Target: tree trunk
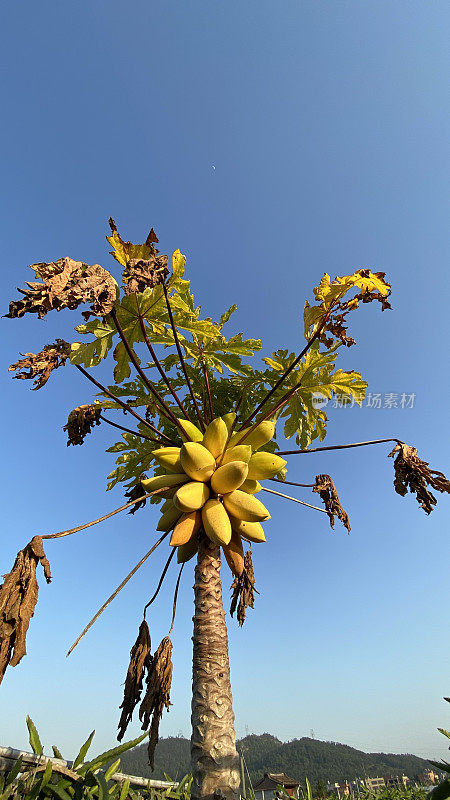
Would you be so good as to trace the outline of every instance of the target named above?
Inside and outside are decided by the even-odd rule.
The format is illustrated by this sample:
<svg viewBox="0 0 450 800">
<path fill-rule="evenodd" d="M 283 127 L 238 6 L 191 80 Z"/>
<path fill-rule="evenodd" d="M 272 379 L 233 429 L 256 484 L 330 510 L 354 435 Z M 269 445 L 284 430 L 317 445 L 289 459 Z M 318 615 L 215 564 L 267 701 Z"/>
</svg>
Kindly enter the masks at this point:
<svg viewBox="0 0 450 800">
<path fill-rule="evenodd" d="M 211 800 L 219 789 L 228 800 L 235 800 L 240 781 L 238 756 L 236 746 L 230 678 L 227 631 L 223 606 L 220 572 L 220 548 L 215 545 L 200 531 L 198 556 L 194 583 L 195 603 L 193 646 L 193 678 L 191 760 L 193 774 L 192 797 Z"/>
</svg>

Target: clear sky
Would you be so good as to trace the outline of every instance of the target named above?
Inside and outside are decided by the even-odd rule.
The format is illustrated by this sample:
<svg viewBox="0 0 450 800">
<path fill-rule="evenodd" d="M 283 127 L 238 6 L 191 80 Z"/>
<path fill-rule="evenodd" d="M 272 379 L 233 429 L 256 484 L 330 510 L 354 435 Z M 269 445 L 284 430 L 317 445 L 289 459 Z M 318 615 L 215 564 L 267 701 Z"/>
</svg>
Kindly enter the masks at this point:
<svg viewBox="0 0 450 800">
<path fill-rule="evenodd" d="M 363 266 L 386 272 L 393 284 L 392 312 L 363 305 L 350 322 L 358 345 L 342 353 L 339 366 L 361 370 L 372 393 L 415 395 L 413 408 L 329 409 L 329 444 L 395 435 L 416 446 L 432 467 L 448 472 L 448 270 L 448 49 L 450 9 L 445 1 L 338 0 L 235 1 L 109 0 L 75 3 L 22 1 L 1 7 L 2 112 L 2 313 L 28 277 L 27 264 L 66 256 L 113 267 L 104 237 L 112 214 L 123 236 L 140 242 L 154 225 L 162 252 L 182 249 L 197 298 L 213 317 L 238 300 L 235 330 L 262 337 L 265 354 L 281 346 L 299 351 L 303 339 L 302 308 L 323 273 L 345 274 Z M 350 537 L 339 524 L 332 535 L 325 516 L 274 497 L 268 544 L 254 547 L 255 572 L 261 593 L 242 630 L 228 620 L 237 734 L 270 732 L 285 740 L 311 734 L 372 751 L 412 752 L 424 756 L 447 756 L 446 744 L 436 726 L 449 727 L 449 709 L 441 698 L 449 693 L 448 576 L 450 497 L 440 495 L 438 508 L 427 518 L 412 495 L 402 498 L 394 493 L 389 445 L 292 458 L 290 479 L 308 482 L 319 472 L 331 473 L 352 520 Z M 67 661 L 64 655 L 78 632 L 153 540 L 157 514 L 149 508 L 46 546 L 55 577 L 51 587 L 42 584 L 37 612 L 30 628 L 27 658 L 9 671 L 0 689 L 0 743 L 17 747 L 27 746 L 25 715 L 34 718 L 46 747 L 56 743 L 69 758 L 94 726 L 97 749 L 114 745 L 124 675 L 143 605 L 153 590 L 167 551 L 156 556 L 122 593 Z M 16 552 L 36 533 L 54 532 L 95 517 L 121 504 L 121 488 L 105 494 L 105 479 L 113 460 L 104 450 L 114 439 L 102 426 L 79 448 L 67 448 L 62 427 L 71 408 L 94 398 L 90 387 L 74 369 L 62 369 L 36 394 L 6 371 L 19 352 L 36 351 L 56 336 L 70 338 L 72 315 L 64 313 L 44 319 L 2 320 L 3 519 L 0 573 L 9 570 Z M 161 734 L 190 734 L 192 567 L 184 575 L 174 640 L 173 707 L 163 718 Z M 155 645 L 166 632 L 173 576 L 149 618 Z"/>
</svg>

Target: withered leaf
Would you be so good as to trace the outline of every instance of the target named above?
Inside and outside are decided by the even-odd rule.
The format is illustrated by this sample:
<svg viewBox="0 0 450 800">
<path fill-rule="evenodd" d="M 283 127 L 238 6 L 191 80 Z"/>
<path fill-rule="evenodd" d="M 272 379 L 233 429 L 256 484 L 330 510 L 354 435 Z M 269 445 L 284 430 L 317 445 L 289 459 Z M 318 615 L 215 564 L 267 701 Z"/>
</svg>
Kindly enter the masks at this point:
<svg viewBox="0 0 450 800">
<path fill-rule="evenodd" d="M 13 377 L 15 379 L 35 379 L 32 389 L 37 390 L 43 387 L 49 379 L 51 372 L 61 366 L 65 365 L 66 361 L 70 354 L 71 345 L 61 339 L 57 338 L 55 343 L 44 346 L 43 350 L 36 354 L 30 353 L 21 354 L 23 357 L 13 364 L 9 365 L 8 371 L 23 370 Z"/>
<path fill-rule="evenodd" d="M 142 480 L 148 477 L 146 473 L 142 473 L 139 477 L 139 483 L 132 487 L 125 493 L 125 497 L 129 499 L 129 501 L 135 500 L 136 504 L 132 507 L 128 514 L 134 515 L 136 512 L 138 510 L 146 505 L 146 499 L 139 499 L 145 497 L 146 491 L 140 482 Z"/>
<path fill-rule="evenodd" d="M 396 492 L 404 497 L 408 491 L 416 494 L 417 501 L 426 513 L 430 514 L 437 502 L 436 498 L 427 488 L 427 484 L 440 493 L 450 493 L 450 482 L 442 472 L 429 469 L 429 464 L 418 457 L 416 448 L 403 443 L 398 443 L 387 457 L 395 458 L 394 465 L 395 474 L 394 485 Z"/>
<path fill-rule="evenodd" d="M 160 241 L 159 240 L 153 228 L 152 227 L 148 235 L 145 244 L 150 247 L 153 243 L 157 243 Z M 154 252 L 158 252 L 157 250 Z"/>
<path fill-rule="evenodd" d="M 117 285 L 110 273 L 98 264 L 90 265 L 66 257 L 50 263 L 38 263 L 31 265 L 40 281 L 27 282 L 28 289 L 24 290 L 18 289 L 23 296 L 20 300 L 10 301 L 8 318 L 19 318 L 28 313 L 36 313 L 41 320 L 50 310 L 75 309 L 82 303 L 91 303 L 91 310 L 82 314 L 87 319 L 92 314 L 98 316 L 105 316 L 111 311 L 115 302 Z"/>
<path fill-rule="evenodd" d="M 123 280 L 126 295 L 144 291 L 148 287 L 153 288 L 164 282 L 168 274 L 168 255 L 158 255 L 158 251 L 154 245 L 159 241 L 152 227 L 144 244 L 133 244 L 132 242 L 123 240 L 118 231 L 115 221 L 110 217 L 109 223 L 112 235 L 106 238 L 113 248 L 111 254 L 124 267 Z"/>
<path fill-rule="evenodd" d="M 168 266 L 168 255 L 159 255 L 147 259 L 137 258 L 133 258 L 128 261 L 123 273 L 123 279 L 125 286 L 125 294 L 129 295 L 138 292 L 142 292 L 148 287 L 153 288 L 164 282 L 169 273 Z"/>
<path fill-rule="evenodd" d="M 150 669 L 152 661 L 151 650 L 151 639 L 147 623 L 144 619 L 140 625 L 137 638 L 130 652 L 130 661 L 127 672 L 124 689 L 124 698 L 120 708 L 122 711 L 119 723 L 119 732 L 117 738 L 121 741 L 132 718 L 133 712 L 140 699 L 143 685 L 144 674 Z"/>
<path fill-rule="evenodd" d="M 100 425 L 101 406 L 94 404 L 86 404 L 73 409 L 69 414 L 67 423 L 62 429 L 68 433 L 67 446 L 72 445 L 79 445 L 83 444 L 85 436 L 90 433 L 94 425 Z"/>
<path fill-rule="evenodd" d="M 170 692 L 173 666 L 171 657 L 172 651 L 172 643 L 170 637 L 164 637 L 153 657 L 146 679 L 146 693 L 142 701 L 139 711 L 139 717 L 142 723 L 142 729 L 146 730 L 151 722 L 148 749 L 149 764 L 154 771 L 154 754 L 159 736 L 159 725 L 164 708 L 170 709 Z"/>
<path fill-rule="evenodd" d="M 391 293 L 391 286 L 386 280 L 385 272 L 372 273 L 369 269 L 359 269 L 352 278 L 356 278 L 354 285 L 361 287 L 361 291 L 348 300 L 334 300 L 329 308 L 327 321 L 319 336 L 319 341 L 330 348 L 336 339 L 348 347 L 355 345 L 355 340 L 347 334 L 347 315 L 354 309 L 358 308 L 360 302 L 367 303 L 374 301 L 380 302 L 383 311 L 391 308 L 389 297 Z M 384 287 L 385 291 L 381 291 L 376 286 L 377 280 Z M 370 286 L 376 287 L 370 290 Z"/>
<path fill-rule="evenodd" d="M 336 488 L 332 479 L 329 475 L 325 474 L 316 475 L 316 483 L 312 491 L 319 494 L 325 506 L 330 522 L 331 528 L 334 528 L 334 518 L 336 515 L 350 533 L 351 528 L 348 515 L 341 505 L 339 497 Z"/>
<path fill-rule="evenodd" d="M 47 583 L 51 581 L 50 565 L 44 553 L 42 537 L 36 535 L 17 555 L 12 571 L 4 576 L 4 581 L 0 588 L 0 683 L 2 682 L 7 666 L 16 666 L 26 653 L 26 635 L 38 598 L 38 586 L 36 574 L 37 563 L 41 563 Z"/>
<path fill-rule="evenodd" d="M 233 591 L 230 610 L 230 615 L 233 616 L 237 606 L 237 619 L 240 627 L 244 624 L 246 613 L 248 607 L 254 608 L 255 590 L 255 579 L 252 561 L 251 550 L 249 548 L 244 557 L 244 569 L 240 577 L 235 579 L 231 587 Z"/>
</svg>

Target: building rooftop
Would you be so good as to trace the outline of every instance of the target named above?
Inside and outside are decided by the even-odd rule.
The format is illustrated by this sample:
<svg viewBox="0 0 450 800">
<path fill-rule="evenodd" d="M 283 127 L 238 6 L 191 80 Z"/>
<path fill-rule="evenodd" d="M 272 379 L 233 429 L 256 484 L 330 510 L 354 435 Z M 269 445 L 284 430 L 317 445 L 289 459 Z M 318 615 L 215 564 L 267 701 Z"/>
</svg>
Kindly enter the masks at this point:
<svg viewBox="0 0 450 800">
<path fill-rule="evenodd" d="M 264 777 L 253 787 L 254 792 L 274 790 L 279 784 L 287 788 L 297 788 L 300 784 L 299 782 L 291 778 L 284 773 L 264 773 Z"/>
</svg>

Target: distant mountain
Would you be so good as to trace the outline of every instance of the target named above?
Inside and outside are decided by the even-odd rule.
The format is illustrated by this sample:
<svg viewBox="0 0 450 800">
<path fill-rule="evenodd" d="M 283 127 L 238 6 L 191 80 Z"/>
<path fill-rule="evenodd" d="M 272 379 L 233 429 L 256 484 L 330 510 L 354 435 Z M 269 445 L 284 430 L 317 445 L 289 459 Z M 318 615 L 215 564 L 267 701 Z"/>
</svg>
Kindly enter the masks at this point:
<svg viewBox="0 0 450 800">
<path fill-rule="evenodd" d="M 405 774 L 412 779 L 430 766 L 427 761 L 416 756 L 378 753 L 366 753 L 346 745 L 333 742 L 325 742 L 305 737 L 284 743 L 270 734 L 266 733 L 261 735 L 250 735 L 238 741 L 238 751 L 243 754 L 253 783 L 259 780 L 265 772 L 284 772 L 293 778 L 303 782 L 307 776 L 314 785 L 318 780 L 327 781 L 336 781 L 351 780 L 358 777 L 372 777 Z M 179 737 L 168 737 L 160 740 L 156 749 L 155 760 L 155 770 L 152 774 L 147 762 L 146 746 L 142 745 L 121 755 L 121 768 L 124 773 L 163 779 L 165 774 L 176 780 L 189 772 L 190 752 L 189 740 Z"/>
</svg>

